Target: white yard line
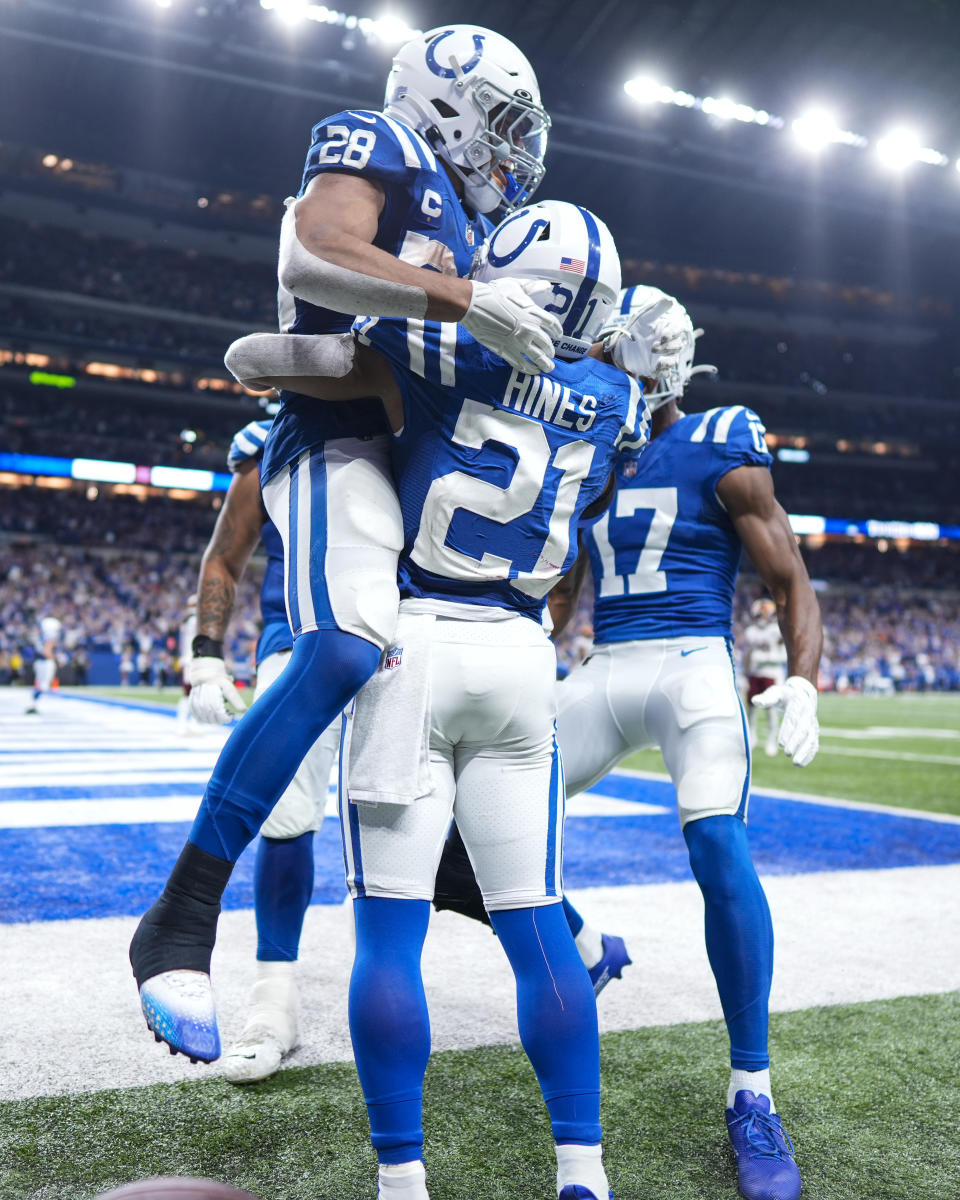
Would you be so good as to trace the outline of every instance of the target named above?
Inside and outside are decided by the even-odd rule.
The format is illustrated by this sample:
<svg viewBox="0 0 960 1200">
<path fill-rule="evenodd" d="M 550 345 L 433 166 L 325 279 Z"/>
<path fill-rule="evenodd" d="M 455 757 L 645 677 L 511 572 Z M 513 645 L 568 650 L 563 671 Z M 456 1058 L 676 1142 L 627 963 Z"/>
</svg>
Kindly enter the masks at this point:
<svg viewBox="0 0 960 1200">
<path fill-rule="evenodd" d="M 15 1098 L 208 1077 L 219 1068 L 190 1067 L 182 1058 L 171 1058 L 144 1029 L 125 954 L 135 923 L 131 917 L 7 926 L 3 928 L 4 972 L 2 988 L 3 1036 L 0 1040 L 0 1099 Z M 778 1011 L 960 989 L 960 928 L 943 917 L 953 909 L 960 886 L 960 865 L 767 877 L 765 881 L 778 941 L 772 1007 Z M 599 1007 L 604 1031 L 718 1018 L 720 1011 L 702 940 L 702 902 L 695 883 L 585 889 L 573 897 L 592 923 L 625 936 L 635 964 L 603 993 Z M 423 961 L 436 1050 L 517 1042 L 513 980 L 497 941 L 487 929 L 447 912 L 434 916 Z M 346 1020 L 346 989 L 352 952 L 348 909 L 338 906 L 315 906 L 306 921 L 300 971 L 303 1006 L 303 1044 L 290 1060 L 294 1065 L 352 1058 Z M 239 1033 L 247 989 L 252 981 L 255 937 L 251 911 L 224 913 L 213 967 L 225 1037 Z"/>
<path fill-rule="evenodd" d="M 960 824 L 960 816 L 919 810 L 915 809 L 793 791 L 772 787 L 765 786 L 752 788 L 752 794 L 763 795 L 816 805 L 909 817 L 939 823 Z M 671 783 L 670 778 L 666 774 L 635 769 L 618 767 L 611 774 Z"/>
<path fill-rule="evenodd" d="M 896 738 L 903 739 L 912 738 L 946 740 L 960 740 L 960 731 L 955 729 L 913 728 L 908 727 L 874 726 L 858 729 L 821 726 L 820 731 L 821 736 L 854 740 L 883 740 Z"/>
<path fill-rule="evenodd" d="M 829 754 L 850 757 L 905 761 L 939 765 L 960 766 L 960 757 L 924 754 L 894 750 L 864 749 L 858 749 L 843 747 L 837 747 L 821 744 L 819 752 L 823 754 Z"/>
</svg>

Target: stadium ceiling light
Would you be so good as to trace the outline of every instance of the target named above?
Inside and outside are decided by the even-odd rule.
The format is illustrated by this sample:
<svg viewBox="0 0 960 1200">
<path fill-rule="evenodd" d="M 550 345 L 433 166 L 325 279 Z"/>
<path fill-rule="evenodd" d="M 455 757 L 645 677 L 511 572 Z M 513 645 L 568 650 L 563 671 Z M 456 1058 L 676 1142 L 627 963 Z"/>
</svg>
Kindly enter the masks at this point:
<svg viewBox="0 0 960 1200">
<path fill-rule="evenodd" d="M 623 86 L 626 93 L 637 102 L 643 104 L 658 103 L 684 108 L 695 109 L 721 120 L 732 120 L 777 128 L 782 128 L 784 119 L 761 109 L 756 109 L 728 98 L 698 97 L 690 93 L 661 84 L 648 75 L 640 75 L 626 81 Z"/>
<path fill-rule="evenodd" d="M 884 165 L 892 169 L 903 169 L 915 162 L 921 162 L 936 166 L 945 166 L 949 161 L 946 155 L 935 149 L 922 146 L 918 137 L 909 129 L 899 128 L 892 131 L 878 141 L 876 145 L 877 154 Z"/>
<path fill-rule="evenodd" d="M 304 19 L 317 23 L 339 27 L 348 31 L 359 30 L 366 40 L 390 46 L 401 43 L 419 35 L 422 31 L 408 25 L 403 17 L 388 13 L 376 18 L 365 16 L 360 17 L 305 0 L 260 0 L 260 8 L 276 12 L 280 18 L 292 23 Z"/>
<path fill-rule="evenodd" d="M 822 110 L 812 110 L 791 122 L 791 129 L 799 144 L 806 149 L 817 151 L 830 144 L 844 144 L 864 148 L 867 144 L 867 139 L 861 135 L 840 128 L 831 115 Z"/>
</svg>

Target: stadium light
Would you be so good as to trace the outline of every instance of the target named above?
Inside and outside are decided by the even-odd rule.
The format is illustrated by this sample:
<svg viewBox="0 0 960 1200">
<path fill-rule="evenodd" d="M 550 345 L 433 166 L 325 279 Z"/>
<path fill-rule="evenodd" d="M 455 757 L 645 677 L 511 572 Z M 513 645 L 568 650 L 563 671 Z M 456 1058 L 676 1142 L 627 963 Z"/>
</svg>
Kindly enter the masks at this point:
<svg viewBox="0 0 960 1200">
<path fill-rule="evenodd" d="M 367 41 L 390 45 L 399 44 L 419 35 L 422 31 L 409 25 L 403 17 L 393 13 L 386 13 L 376 18 L 350 14 L 305 0 L 260 0 L 260 8 L 276 12 L 280 18 L 292 24 L 304 19 L 318 23 L 342 28 L 347 31 L 359 30 Z"/>
<path fill-rule="evenodd" d="M 923 147 L 918 136 L 909 129 L 899 128 L 893 130 L 877 142 L 876 149 L 881 162 L 890 169 L 902 170 L 916 161 L 936 166 L 945 166 L 949 158 L 938 150 L 928 147 Z"/>
<path fill-rule="evenodd" d="M 807 150 L 818 151 L 830 144 L 844 144 L 864 148 L 867 144 L 867 139 L 861 135 L 841 128 L 830 114 L 817 108 L 806 113 L 791 123 L 791 129 L 798 143 Z"/>
</svg>

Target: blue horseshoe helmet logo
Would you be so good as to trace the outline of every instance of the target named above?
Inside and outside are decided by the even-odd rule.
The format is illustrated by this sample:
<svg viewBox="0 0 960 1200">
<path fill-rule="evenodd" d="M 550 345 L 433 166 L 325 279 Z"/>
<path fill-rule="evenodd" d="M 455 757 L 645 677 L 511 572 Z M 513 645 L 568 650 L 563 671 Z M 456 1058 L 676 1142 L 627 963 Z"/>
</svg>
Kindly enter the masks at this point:
<svg viewBox="0 0 960 1200">
<path fill-rule="evenodd" d="M 437 46 L 445 39 L 454 34 L 455 30 L 450 29 L 440 34 L 429 44 L 426 54 L 426 63 L 430 70 L 440 78 L 449 79 L 455 78 L 457 74 L 452 68 L 440 66 L 436 57 Z M 470 60 L 460 66 L 461 73 L 467 74 L 477 66 L 483 53 L 484 41 L 484 35 L 476 32 L 473 36 L 474 54 Z"/>
<path fill-rule="evenodd" d="M 512 222 L 527 214 L 518 214 L 510 221 L 504 222 L 495 232 L 488 243 L 487 256 L 489 264 L 495 267 L 505 266 L 514 261 L 529 246 L 536 240 L 541 231 L 548 226 L 549 221 L 541 218 L 535 219 L 519 244 L 513 249 L 503 255 L 498 255 L 495 251 L 494 247 L 496 239 Z"/>
</svg>

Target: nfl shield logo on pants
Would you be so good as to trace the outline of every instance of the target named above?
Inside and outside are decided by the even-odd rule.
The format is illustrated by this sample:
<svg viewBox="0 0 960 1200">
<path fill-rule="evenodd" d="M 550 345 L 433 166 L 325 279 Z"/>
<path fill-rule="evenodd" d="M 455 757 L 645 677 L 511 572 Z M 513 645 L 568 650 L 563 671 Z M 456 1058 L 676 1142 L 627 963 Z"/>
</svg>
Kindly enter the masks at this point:
<svg viewBox="0 0 960 1200">
<path fill-rule="evenodd" d="M 386 651 L 383 668 L 385 670 L 393 670 L 399 667 L 401 663 L 403 651 L 403 647 L 392 647 Z"/>
</svg>

